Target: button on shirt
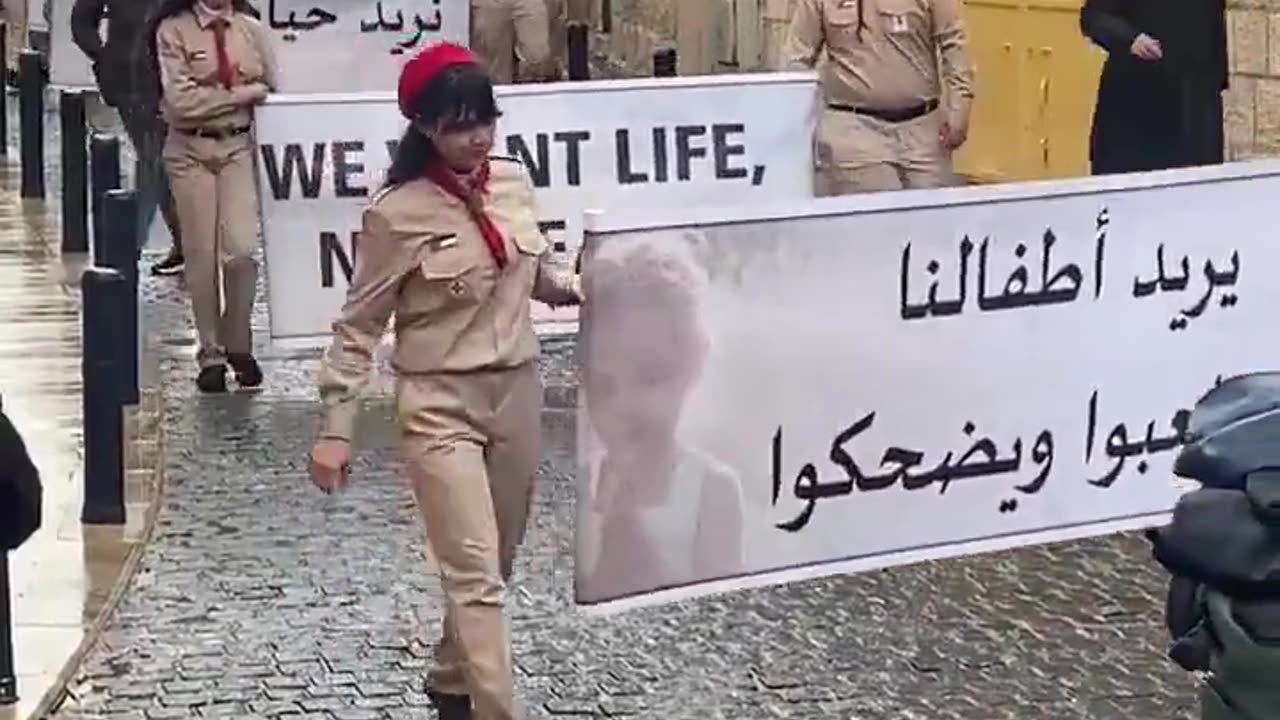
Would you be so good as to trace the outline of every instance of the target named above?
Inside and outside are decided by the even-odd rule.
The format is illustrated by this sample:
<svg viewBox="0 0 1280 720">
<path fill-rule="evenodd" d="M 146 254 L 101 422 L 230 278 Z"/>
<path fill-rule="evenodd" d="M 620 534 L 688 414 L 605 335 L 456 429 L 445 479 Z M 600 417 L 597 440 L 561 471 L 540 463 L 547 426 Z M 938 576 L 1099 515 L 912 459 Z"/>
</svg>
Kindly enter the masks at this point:
<svg viewBox="0 0 1280 720">
<path fill-rule="evenodd" d="M 818 64 L 825 100 L 829 103 L 877 109 L 900 109 L 912 107 L 941 96 L 940 80 L 946 86 L 947 120 L 955 127 L 967 127 L 973 92 L 973 72 L 967 57 L 959 0 L 800 0 L 793 16 L 783 56 L 789 69 L 810 69 Z"/>
<path fill-rule="evenodd" d="M 161 21 L 156 38 L 163 96 L 161 106 L 166 121 L 174 127 L 183 129 L 204 128 L 217 129 L 248 126 L 252 119 L 251 109 L 238 103 L 234 93 L 223 86 L 219 78 L 217 49 L 213 27 L 214 22 L 226 22 L 226 50 L 232 65 L 233 87 L 261 83 L 275 91 L 277 74 L 274 56 L 265 30 L 257 20 L 241 13 L 213 11 L 197 1 L 192 9 Z"/>
</svg>

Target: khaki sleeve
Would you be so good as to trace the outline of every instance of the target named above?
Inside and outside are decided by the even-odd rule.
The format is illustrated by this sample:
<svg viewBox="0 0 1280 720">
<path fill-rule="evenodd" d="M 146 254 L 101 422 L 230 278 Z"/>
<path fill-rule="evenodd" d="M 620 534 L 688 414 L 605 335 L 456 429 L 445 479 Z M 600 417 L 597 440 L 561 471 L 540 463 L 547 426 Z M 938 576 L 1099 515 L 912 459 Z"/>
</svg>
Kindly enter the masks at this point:
<svg viewBox="0 0 1280 720">
<path fill-rule="evenodd" d="M 974 93 L 974 72 L 967 53 L 967 42 L 961 9 L 960 0 L 931 0 L 936 44 L 940 58 L 940 68 L 947 106 L 947 121 L 953 129 L 967 132 Z"/>
<path fill-rule="evenodd" d="M 364 212 L 356 260 L 356 270 L 339 318 L 333 324 L 333 341 L 322 362 L 318 380 L 319 394 L 325 408 L 321 437 L 351 440 L 359 394 L 369 382 L 373 353 L 398 302 L 400 283 L 408 268 L 403 251 L 396 240 L 385 217 L 373 207 Z"/>
<path fill-rule="evenodd" d="M 199 85 L 194 78 L 186 58 L 180 33 L 172 24 L 162 23 L 156 34 L 158 61 L 164 102 L 174 114 L 176 119 L 197 122 L 222 115 L 237 108 L 239 104 L 234 93 L 218 85 Z"/>
<path fill-rule="evenodd" d="M 811 70 L 815 65 L 820 53 L 824 46 L 821 0 L 801 0 L 796 6 L 792 16 L 783 50 L 783 65 L 785 70 Z"/>
<path fill-rule="evenodd" d="M 270 35 L 259 19 L 247 17 L 260 53 L 263 60 L 263 82 L 272 93 L 278 91 L 279 69 L 274 47 L 272 44 Z"/>
</svg>

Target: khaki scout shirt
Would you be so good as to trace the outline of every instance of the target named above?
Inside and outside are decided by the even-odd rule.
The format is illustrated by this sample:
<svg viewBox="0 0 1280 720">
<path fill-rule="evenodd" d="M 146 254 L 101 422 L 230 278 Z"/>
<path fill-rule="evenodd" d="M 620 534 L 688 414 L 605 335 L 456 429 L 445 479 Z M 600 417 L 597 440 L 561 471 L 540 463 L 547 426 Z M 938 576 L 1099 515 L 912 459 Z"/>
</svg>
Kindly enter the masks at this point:
<svg viewBox="0 0 1280 720">
<path fill-rule="evenodd" d="M 953 128 L 966 129 L 973 95 L 973 72 L 966 54 L 966 42 L 959 0 L 799 0 L 790 27 L 784 55 L 788 69 L 812 69 L 825 49 L 825 61 L 819 71 L 826 102 L 875 109 L 904 109 L 928 100 L 940 99 L 939 64 L 946 89 L 946 118 Z"/>
<path fill-rule="evenodd" d="M 236 87 L 260 82 L 275 91 L 277 78 L 275 59 L 265 30 L 257 20 L 241 13 L 214 13 L 197 1 L 192 9 L 161 21 L 156 33 L 157 49 L 163 95 L 161 106 L 164 117 L 171 126 L 184 129 L 199 128 L 217 129 L 248 126 L 252 121 L 251 109 L 237 100 Z M 212 23 L 218 19 L 229 20 L 226 36 L 227 53 L 233 67 L 234 76 L 233 89 L 229 91 L 221 85 L 218 76 L 218 60 Z"/>
<path fill-rule="evenodd" d="M 553 305 L 573 303 L 578 298 L 572 273 L 549 262 L 547 241 L 538 227 L 532 185 L 520 162 L 504 158 L 493 158 L 485 209 L 506 238 L 508 265 L 500 272 L 478 228 L 462 202 L 425 179 L 414 180 L 378 194 L 364 212 L 353 279 L 340 318 L 333 324 L 334 340 L 324 360 L 319 379 L 320 395 L 327 408 L 323 436 L 350 439 L 358 395 L 368 382 L 374 350 L 393 312 L 395 316 L 396 344 L 392 362 L 398 373 L 457 373 L 517 367 L 534 359 L 539 351 L 528 306 L 531 298 Z"/>
</svg>

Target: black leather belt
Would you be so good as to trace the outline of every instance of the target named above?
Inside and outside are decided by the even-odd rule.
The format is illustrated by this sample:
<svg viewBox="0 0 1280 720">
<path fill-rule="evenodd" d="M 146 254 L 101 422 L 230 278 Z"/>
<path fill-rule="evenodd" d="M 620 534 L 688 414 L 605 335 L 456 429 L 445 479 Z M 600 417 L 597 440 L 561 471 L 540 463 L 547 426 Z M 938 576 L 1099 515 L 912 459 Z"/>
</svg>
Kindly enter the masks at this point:
<svg viewBox="0 0 1280 720">
<path fill-rule="evenodd" d="M 828 104 L 829 108 L 837 111 L 848 112 L 871 117 L 888 122 L 896 123 L 907 122 L 925 116 L 938 108 L 939 104 L 938 100 L 932 99 L 913 106 L 899 109 L 885 109 L 858 107 L 849 105 L 832 103 Z"/>
<path fill-rule="evenodd" d="M 247 133 L 250 129 L 249 125 L 240 127 L 228 128 L 177 128 L 176 131 L 183 135 L 221 140 L 241 135 Z"/>
</svg>

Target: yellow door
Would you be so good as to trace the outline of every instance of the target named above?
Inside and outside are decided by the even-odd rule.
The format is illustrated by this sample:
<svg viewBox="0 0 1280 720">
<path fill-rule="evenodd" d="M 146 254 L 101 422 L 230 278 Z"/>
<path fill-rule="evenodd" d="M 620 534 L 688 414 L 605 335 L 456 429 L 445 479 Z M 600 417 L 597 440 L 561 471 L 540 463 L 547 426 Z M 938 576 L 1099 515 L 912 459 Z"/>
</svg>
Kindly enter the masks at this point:
<svg viewBox="0 0 1280 720">
<path fill-rule="evenodd" d="M 956 157 L 956 171 L 976 182 L 997 182 L 1076 176 L 1088 174 L 1088 138 L 1103 54 L 1081 34 L 1078 21 L 1081 0 L 965 0 L 965 17 L 976 74 L 975 98 L 969 141 Z"/>
</svg>

